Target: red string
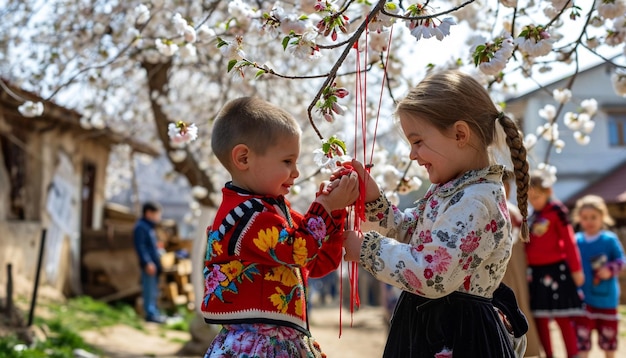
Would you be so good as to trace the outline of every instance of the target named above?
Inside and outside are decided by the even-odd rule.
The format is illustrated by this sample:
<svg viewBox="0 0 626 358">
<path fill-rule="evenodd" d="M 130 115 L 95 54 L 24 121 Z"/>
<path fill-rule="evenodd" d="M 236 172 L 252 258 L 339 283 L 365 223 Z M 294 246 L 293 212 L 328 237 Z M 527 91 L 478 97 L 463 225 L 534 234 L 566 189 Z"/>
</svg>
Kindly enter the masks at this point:
<svg viewBox="0 0 626 358">
<path fill-rule="evenodd" d="M 393 26 L 390 29 L 387 48 L 387 52 L 383 70 L 383 77 L 381 82 L 381 86 L 378 106 L 373 136 L 373 140 L 370 157 L 370 168 L 373 161 L 373 155 L 375 147 L 375 144 L 377 136 L 377 132 L 380 115 L 380 109 L 381 109 L 383 93 L 387 76 L 387 67 L 391 50 L 390 48 L 393 30 Z"/>
<path fill-rule="evenodd" d="M 353 48 L 356 50 L 355 111 L 354 146 L 355 158 L 359 148 L 357 148 L 359 127 L 359 115 L 360 119 L 361 144 L 363 158 L 361 163 L 368 163 L 367 156 L 367 73 L 367 59 L 368 51 L 365 47 L 363 60 L 365 70 L 362 72 L 361 62 L 361 58 L 359 50 L 359 43 L 357 40 Z M 352 226 L 353 230 L 361 233 L 361 222 L 365 222 L 365 193 L 366 183 L 360 177 L 359 188 L 360 192 L 358 198 L 353 207 L 348 214 L 348 218 L 353 218 L 352 225 L 348 224 L 348 227 Z M 358 262 L 351 262 L 348 266 L 348 275 L 350 286 L 350 302 L 351 328 L 353 324 L 353 319 L 354 309 L 360 307 L 360 298 L 358 292 Z M 370 155 L 369 162 L 365 170 L 369 173 L 372 165 L 375 142 L 379 119 L 383 93 L 386 77 L 387 77 L 386 68 L 389 58 L 393 27 L 391 28 L 388 43 L 385 63 L 375 124 L 373 142 Z M 339 337 L 341 337 L 342 329 L 342 305 L 340 302 Z M 343 280 L 340 276 L 340 294 L 343 298 Z M 368 32 L 366 29 L 365 34 L 365 44 L 367 44 L 368 36 Z M 343 274 L 343 261 L 340 269 Z"/>
</svg>

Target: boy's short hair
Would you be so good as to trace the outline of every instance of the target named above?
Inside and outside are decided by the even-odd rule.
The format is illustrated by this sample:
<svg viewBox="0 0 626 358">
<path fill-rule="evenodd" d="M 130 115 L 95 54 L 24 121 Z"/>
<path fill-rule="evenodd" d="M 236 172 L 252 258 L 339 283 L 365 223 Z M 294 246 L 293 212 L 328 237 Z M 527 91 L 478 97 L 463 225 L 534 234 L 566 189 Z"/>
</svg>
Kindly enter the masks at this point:
<svg viewBox="0 0 626 358">
<path fill-rule="evenodd" d="M 160 205 L 154 202 L 145 202 L 142 207 L 142 215 L 145 216 L 147 212 L 159 212 L 162 210 L 161 209 Z"/>
<path fill-rule="evenodd" d="M 233 148 L 239 144 L 245 144 L 256 153 L 264 154 L 266 149 L 279 143 L 281 136 L 290 135 L 300 136 L 301 130 L 293 116 L 286 111 L 266 101 L 256 97 L 243 97 L 229 101 L 224 105 L 214 122 L 211 140 L 211 148 L 224 167 L 229 170 L 231 169 L 230 155 Z"/>
</svg>

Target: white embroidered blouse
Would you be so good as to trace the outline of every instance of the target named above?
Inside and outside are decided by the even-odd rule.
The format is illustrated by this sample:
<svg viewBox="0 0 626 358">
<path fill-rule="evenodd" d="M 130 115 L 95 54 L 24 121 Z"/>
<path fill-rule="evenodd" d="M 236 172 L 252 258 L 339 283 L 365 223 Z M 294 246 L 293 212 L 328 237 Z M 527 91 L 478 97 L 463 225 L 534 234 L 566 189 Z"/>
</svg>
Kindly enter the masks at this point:
<svg viewBox="0 0 626 358">
<path fill-rule="evenodd" d="M 366 204 L 367 228 L 376 223 L 376 231 L 365 232 L 360 255 L 360 264 L 378 279 L 409 292 L 429 298 L 439 298 L 457 291 L 490 298 L 502 279 L 509 259 L 512 245 L 511 224 L 502 181 L 503 166 L 495 165 L 490 167 L 465 173 L 462 177 L 443 184 L 432 185 L 423 198 L 416 202 L 417 206 L 401 211 L 382 194 L 377 200 Z"/>
</svg>

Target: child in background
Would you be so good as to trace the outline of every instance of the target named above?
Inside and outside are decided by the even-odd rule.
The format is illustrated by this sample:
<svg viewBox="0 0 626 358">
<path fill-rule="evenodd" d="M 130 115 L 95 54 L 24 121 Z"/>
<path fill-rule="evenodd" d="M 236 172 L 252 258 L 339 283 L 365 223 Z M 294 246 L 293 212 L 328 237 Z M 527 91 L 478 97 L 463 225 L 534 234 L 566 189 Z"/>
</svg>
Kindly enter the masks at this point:
<svg viewBox="0 0 626 358">
<path fill-rule="evenodd" d="M 212 226 L 208 231 L 208 241 L 204 272 L 205 280 L 205 293 L 201 308 L 206 322 L 219 324 L 223 327 L 208 349 L 205 357 L 317 357 L 323 355 L 309 333 L 306 306 L 306 284 L 309 276 L 320 277 L 336 269 L 341 261 L 342 234 L 345 218 L 345 207 L 355 201 L 358 196 L 358 182 L 356 174 L 349 174 L 333 181 L 332 188 L 322 186 L 320 192 L 304 215 L 292 210 L 285 196 L 299 174 L 296 164 L 299 156 L 301 130 L 292 116 L 285 111 L 258 98 L 246 97 L 231 101 L 224 106 L 214 123 L 211 143 L 213 151 L 232 177 L 222 190 L 223 198 Z"/>
<path fill-rule="evenodd" d="M 514 178 L 513 172 L 506 170 L 503 176 L 503 181 L 507 198 L 507 205 L 510 214 L 513 227 L 512 233 L 513 241 L 513 246 L 510 259 L 504 276 L 502 282 L 511 288 L 514 292 L 520 308 L 526 317 L 531 318 L 531 313 L 529 303 L 528 283 L 526 277 L 527 265 L 524 245 L 526 244 L 520 239 L 520 228 L 523 222 L 523 218 L 517 206 L 508 200 L 510 191 L 511 183 Z M 528 319 L 528 332 L 526 333 L 527 343 L 524 357 L 539 357 L 541 348 L 535 325 L 533 319 Z"/>
<path fill-rule="evenodd" d="M 560 328 L 567 352 L 568 357 L 575 357 L 578 352 L 576 334 L 574 324 L 574 319 L 582 315 L 582 302 L 577 292 L 577 286 L 582 285 L 584 280 L 579 251 L 576 245 L 573 229 L 568 219 L 568 211 L 565 206 L 552 197 L 552 189 L 542 171 L 532 171 L 528 199 L 534 210 L 529 220 L 530 230 L 530 239 L 525 248 L 528 266 L 530 306 L 536 325 L 540 340 L 547 358 L 553 357 L 549 326 L 550 319 L 554 319 Z"/>
<path fill-rule="evenodd" d="M 497 109 L 486 90 L 472 77 L 457 71 L 445 71 L 429 75 L 412 90 L 397 106 L 396 113 L 403 131 L 411 146 L 410 158 L 426 168 L 432 185 L 415 207 L 401 211 L 390 203 L 360 162 L 352 161 L 353 166 L 365 183 L 366 218 L 377 225 L 376 231 L 363 232 L 346 231 L 345 260 L 357 261 L 377 279 L 403 289 L 394 313 L 383 357 L 414 358 L 453 357 L 508 358 L 516 356 L 509 333 L 519 337 L 525 334 L 527 326 L 510 289 L 500 285 L 509 259 L 512 244 L 511 223 L 502 181 L 504 166 L 496 165 L 490 151 L 513 162 L 516 169 L 518 203 L 523 216 L 527 214 L 528 165 L 521 135 L 515 123 Z M 493 306 L 502 303 L 512 327 L 509 332 Z M 521 232 L 527 235 L 527 228 L 523 219 Z"/>
<path fill-rule="evenodd" d="M 577 243 L 580 251 L 583 269 L 586 279 L 582 286 L 586 315 L 577 321 L 578 346 L 581 358 L 586 358 L 591 348 L 591 333 L 594 328 L 598 333 L 598 345 L 604 351 L 607 358 L 613 358 L 617 349 L 619 316 L 617 309 L 619 303 L 620 289 L 618 278 L 619 273 L 625 266 L 624 252 L 617 235 L 605 229 L 614 223 L 602 198 L 594 195 L 587 195 L 577 201 L 573 215 L 574 222 L 579 224 L 582 231 L 576 234 Z"/>
</svg>

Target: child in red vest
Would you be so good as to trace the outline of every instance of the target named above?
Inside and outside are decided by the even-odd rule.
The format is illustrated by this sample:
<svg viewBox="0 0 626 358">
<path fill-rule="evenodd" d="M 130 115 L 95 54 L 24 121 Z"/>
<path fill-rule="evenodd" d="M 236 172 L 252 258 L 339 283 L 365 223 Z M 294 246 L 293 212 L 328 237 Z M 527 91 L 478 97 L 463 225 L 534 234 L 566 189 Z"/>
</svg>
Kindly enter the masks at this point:
<svg viewBox="0 0 626 358">
<path fill-rule="evenodd" d="M 342 252 L 342 236 L 346 206 L 354 202 L 358 196 L 358 182 L 356 174 L 350 174 L 334 180 L 332 188 L 324 187 L 306 212 L 301 214 L 291 209 L 290 204 L 285 198 L 299 173 L 296 164 L 299 156 L 301 130 L 292 116 L 282 109 L 257 98 L 245 97 L 227 103 L 214 122 L 211 143 L 214 153 L 233 178 L 222 190 L 223 197 L 214 222 L 208 231 L 208 243 L 204 268 L 205 292 L 201 308 L 206 322 L 219 324 L 223 327 L 208 349 L 205 357 L 317 357 L 323 355 L 309 333 L 306 308 L 306 284 L 308 276 L 320 277 L 336 269 L 340 263 Z"/>
<path fill-rule="evenodd" d="M 583 313 L 581 300 L 576 288 L 584 283 L 584 278 L 579 250 L 576 245 L 573 229 L 568 219 L 568 212 L 566 207 L 552 197 L 552 188 L 539 170 L 531 174 L 530 188 L 528 194 L 528 200 L 535 210 L 529 219 L 530 235 L 530 240 L 525 247 L 528 266 L 530 305 L 531 310 L 534 317 L 539 337 L 547 358 L 553 357 L 549 328 L 549 323 L 552 318 L 556 321 L 561 331 L 567 352 L 569 358 L 578 355 L 577 340 L 573 318 L 580 317 Z"/>
</svg>

